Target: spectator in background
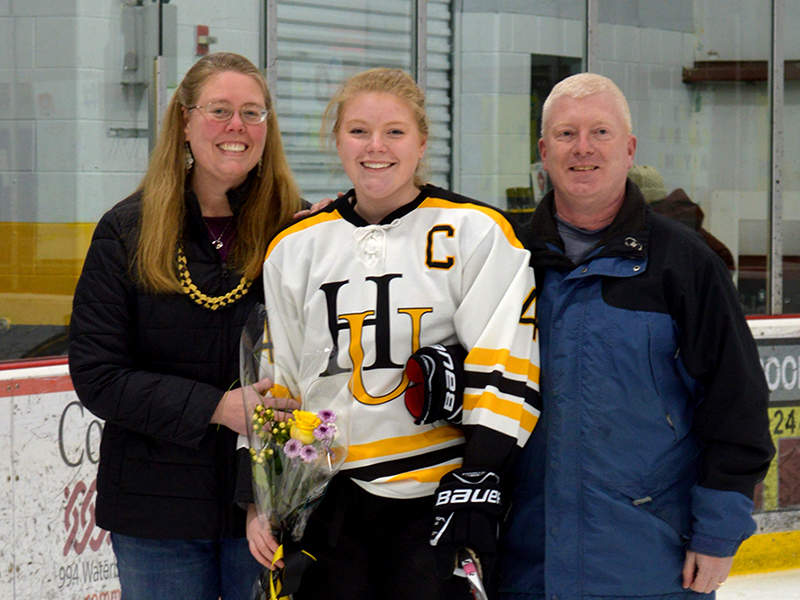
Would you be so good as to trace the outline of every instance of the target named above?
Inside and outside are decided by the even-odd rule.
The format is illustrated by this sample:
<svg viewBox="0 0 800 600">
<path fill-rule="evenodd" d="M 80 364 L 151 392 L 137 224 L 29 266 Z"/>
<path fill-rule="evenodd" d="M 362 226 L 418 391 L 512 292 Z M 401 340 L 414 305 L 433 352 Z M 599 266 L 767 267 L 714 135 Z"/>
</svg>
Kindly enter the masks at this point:
<svg viewBox="0 0 800 600">
<path fill-rule="evenodd" d="M 652 207 L 654 211 L 679 221 L 700 234 L 712 250 L 720 256 L 732 274 L 736 271 L 736 264 L 732 254 L 725 244 L 702 227 L 704 213 L 701 207 L 690 199 L 682 188 L 677 188 L 667 196 L 663 177 L 654 167 L 647 165 L 635 165 L 628 171 L 628 176 L 641 190 L 645 200 Z"/>
</svg>

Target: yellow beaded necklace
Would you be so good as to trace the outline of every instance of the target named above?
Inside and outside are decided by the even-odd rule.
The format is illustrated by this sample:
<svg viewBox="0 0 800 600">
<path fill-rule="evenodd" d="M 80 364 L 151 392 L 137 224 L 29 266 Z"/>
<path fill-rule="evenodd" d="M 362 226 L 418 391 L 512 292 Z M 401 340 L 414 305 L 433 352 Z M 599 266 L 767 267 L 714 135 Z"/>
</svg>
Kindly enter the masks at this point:
<svg viewBox="0 0 800 600">
<path fill-rule="evenodd" d="M 234 303 L 247 294 L 253 282 L 242 277 L 238 286 L 223 296 L 210 297 L 202 293 L 192 281 L 190 275 L 188 268 L 188 261 L 180 245 L 177 250 L 177 262 L 182 291 L 193 299 L 195 303 L 208 309 L 215 310 Z"/>
</svg>

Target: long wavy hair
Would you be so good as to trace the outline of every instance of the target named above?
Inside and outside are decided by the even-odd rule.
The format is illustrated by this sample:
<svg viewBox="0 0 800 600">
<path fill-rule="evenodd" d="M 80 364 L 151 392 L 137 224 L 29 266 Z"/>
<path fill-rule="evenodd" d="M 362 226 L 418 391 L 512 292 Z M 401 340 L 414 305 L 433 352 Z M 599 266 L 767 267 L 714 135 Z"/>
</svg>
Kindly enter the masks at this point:
<svg viewBox="0 0 800 600">
<path fill-rule="evenodd" d="M 229 258 L 230 265 L 242 275 L 252 280 L 260 274 L 269 241 L 292 217 L 302 207 L 299 192 L 284 152 L 280 131 L 265 77 L 251 61 L 239 54 L 220 52 L 207 55 L 192 66 L 182 80 L 167 107 L 162 126 L 146 172 L 139 186 L 142 197 L 142 209 L 135 265 L 135 272 L 142 286 L 153 292 L 173 292 L 180 289 L 176 268 L 176 249 L 183 233 L 186 213 L 185 200 L 186 175 L 185 160 L 184 109 L 195 105 L 206 83 L 215 75 L 229 71 L 251 76 L 262 88 L 267 111 L 267 134 L 260 167 L 249 175 L 253 180 L 249 194 L 237 219 L 237 237 Z"/>
<path fill-rule="evenodd" d="M 320 135 L 324 147 L 334 147 L 340 128 L 343 114 L 349 101 L 355 96 L 362 93 L 379 92 L 391 94 L 402 101 L 410 108 L 420 134 L 425 141 L 429 138 L 429 120 L 426 110 L 424 94 L 410 74 L 400 69 L 373 68 L 352 76 L 339 88 L 329 102 L 323 114 Z M 430 167 L 424 158 L 417 165 L 414 176 L 414 183 L 418 188 L 430 180 Z"/>
</svg>

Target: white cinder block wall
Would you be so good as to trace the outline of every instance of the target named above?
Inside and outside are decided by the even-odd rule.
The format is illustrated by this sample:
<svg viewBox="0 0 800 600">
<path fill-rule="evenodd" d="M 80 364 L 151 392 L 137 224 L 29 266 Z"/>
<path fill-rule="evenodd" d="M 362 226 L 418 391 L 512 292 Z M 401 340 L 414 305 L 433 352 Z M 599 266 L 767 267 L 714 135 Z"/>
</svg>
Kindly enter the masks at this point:
<svg viewBox="0 0 800 600">
<path fill-rule="evenodd" d="M 530 139 L 540 133 L 530 131 L 530 99 L 531 55 L 538 54 L 580 58 L 583 54 L 584 24 L 581 20 L 524 14 L 476 12 L 463 14 L 461 36 L 461 133 L 460 164 L 462 193 L 505 207 L 506 188 L 530 185 Z M 668 180 L 685 187 L 686 173 L 707 162 L 701 156 L 706 147 L 701 144 L 699 156 L 697 129 L 706 129 L 703 116 L 695 113 L 691 89 L 681 82 L 682 67 L 694 63 L 695 34 L 600 23 L 598 28 L 599 50 L 598 72 L 612 78 L 625 92 L 631 106 L 635 132 L 640 141 L 637 162 L 655 165 Z"/>
<path fill-rule="evenodd" d="M 557 55 L 581 58 L 583 44 L 582 25 L 580 21 L 524 14 L 474 12 L 463 14 L 461 35 L 462 45 L 460 77 L 460 123 L 455 123 L 461 130 L 460 164 L 454 167 L 460 169 L 461 193 L 506 208 L 506 188 L 530 186 L 531 136 L 539 136 L 530 130 L 531 54 Z"/>
<path fill-rule="evenodd" d="M 639 140 L 636 163 L 654 165 L 664 176 L 668 192 L 680 186 L 709 213 L 708 199 L 712 193 L 725 189 L 766 192 L 769 185 L 769 110 L 766 84 L 708 83 L 690 86 L 682 82 L 682 69 L 699 60 L 766 60 L 769 56 L 769 2 L 742 0 L 695 0 L 689 8 L 682 5 L 680 15 L 671 15 L 668 8 L 637 2 L 617 6 L 601 5 L 601 18 L 597 30 L 598 59 L 595 70 L 613 79 L 625 93 L 631 106 L 634 130 Z M 540 134 L 529 130 L 530 54 L 545 54 L 579 58 L 583 55 L 584 23 L 574 2 L 557 5 L 544 1 L 532 7 L 506 0 L 465 0 L 459 33 L 461 49 L 459 96 L 461 137 L 455 167 L 460 175 L 461 192 L 505 207 L 505 188 L 529 185 L 530 137 Z M 785 148 L 789 149 L 800 139 L 800 85 L 789 81 L 786 86 Z M 783 174 L 786 188 L 800 191 L 800 163 L 789 151 Z M 785 18 L 787 33 L 800 21 L 800 3 L 787 3 Z M 643 17 L 650 12 L 650 27 L 612 23 L 615 16 Z M 800 59 L 800 37 L 786 35 L 786 59 Z M 522 12 L 542 12 L 562 16 L 539 16 Z"/>
<path fill-rule="evenodd" d="M 112 130 L 148 129 L 148 91 L 142 86 L 122 86 L 124 40 L 122 24 L 123 1 L 115 0 L 0 0 L 0 105 L 8 108 L 0 118 L 0 191 L 9 201 L 0 205 L 0 221 L 69 223 L 97 221 L 104 211 L 135 190 L 147 165 L 148 145 L 147 138 L 113 137 Z M 178 79 L 198 58 L 195 54 L 195 25 L 209 25 L 218 42 L 210 49 L 236 51 L 258 62 L 259 32 L 258 2 L 242 2 L 222 16 L 216 0 L 194 0 L 177 3 L 178 25 Z"/>
<path fill-rule="evenodd" d="M 663 175 L 668 192 L 678 187 L 684 188 L 690 196 L 696 194 L 698 186 L 706 187 L 709 167 L 707 159 L 710 139 L 710 111 L 701 111 L 702 103 L 695 102 L 696 89 L 681 82 L 683 66 L 692 66 L 695 59 L 696 36 L 692 33 L 600 23 L 598 27 L 599 56 L 596 71 L 614 80 L 625 93 L 630 106 L 635 134 L 638 140 L 636 163 L 654 166 Z"/>
</svg>

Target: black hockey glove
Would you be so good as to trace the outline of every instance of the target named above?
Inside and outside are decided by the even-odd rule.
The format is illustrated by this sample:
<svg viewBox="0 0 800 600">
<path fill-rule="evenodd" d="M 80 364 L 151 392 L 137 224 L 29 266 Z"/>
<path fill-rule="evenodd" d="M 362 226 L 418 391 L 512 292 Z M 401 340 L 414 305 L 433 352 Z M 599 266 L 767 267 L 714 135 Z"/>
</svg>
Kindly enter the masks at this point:
<svg viewBox="0 0 800 600">
<path fill-rule="evenodd" d="M 459 425 L 462 421 L 462 411 L 464 384 L 464 374 L 463 363 L 467 353 L 460 345 L 448 346 L 436 344 L 419 349 L 408 359 L 406 366 L 406 372 L 411 384 L 405 392 L 405 402 L 409 411 L 415 418 L 415 424 L 428 424 L 438 420 L 445 420 Z"/>
<path fill-rule="evenodd" d="M 467 548 L 473 551 L 479 559 L 485 578 L 492 572 L 496 558 L 499 523 L 502 512 L 499 478 L 494 472 L 482 470 L 461 468 L 444 475 L 435 494 L 434 523 L 430 544 L 435 547 L 437 574 L 444 579 L 449 578 L 455 570 L 459 550 Z"/>
</svg>

